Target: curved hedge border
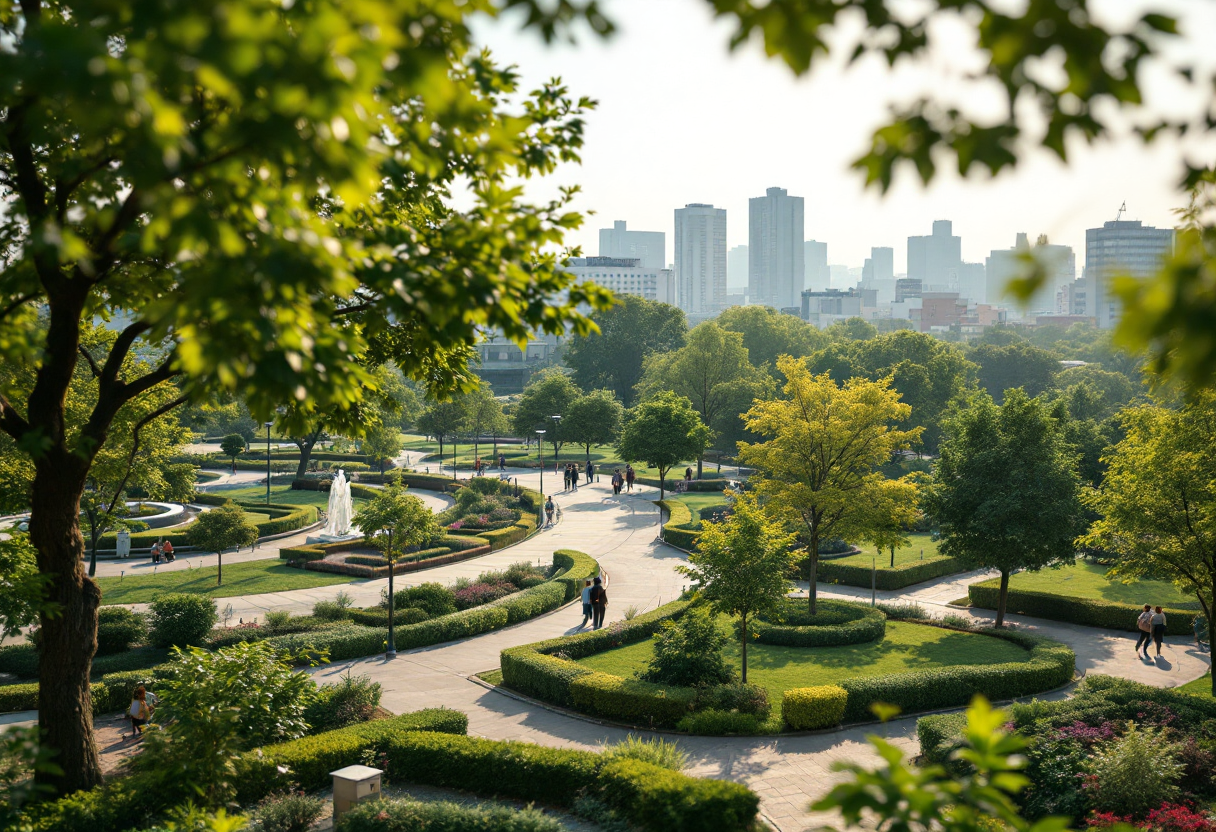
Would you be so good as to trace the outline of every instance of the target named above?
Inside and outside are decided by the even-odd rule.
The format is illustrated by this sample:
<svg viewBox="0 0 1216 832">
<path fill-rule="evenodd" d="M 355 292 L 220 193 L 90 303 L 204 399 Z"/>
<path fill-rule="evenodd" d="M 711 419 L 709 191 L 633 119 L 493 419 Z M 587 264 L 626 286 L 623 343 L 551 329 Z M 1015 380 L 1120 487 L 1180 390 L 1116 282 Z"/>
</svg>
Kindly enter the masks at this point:
<svg viewBox="0 0 1216 832">
<path fill-rule="evenodd" d="M 269 519 L 255 524 L 260 538 L 297 530 L 317 522 L 317 510 L 315 506 L 267 505 L 249 501 L 234 501 L 245 510 L 268 515 Z M 132 548 L 149 547 L 160 538 L 171 541 L 174 546 L 188 546 L 187 531 L 190 527 L 188 523 L 175 531 L 164 529 L 155 529 L 130 533 Z M 202 505 L 221 505 L 228 500 L 213 494 L 199 493 L 194 495 L 191 502 Z M 99 537 L 98 550 L 116 549 L 116 534 L 110 533 Z"/>
<path fill-rule="evenodd" d="M 664 621 L 676 619 L 691 603 L 680 600 L 635 619 L 597 631 L 502 650 L 500 658 L 504 686 L 555 705 L 577 709 L 607 718 L 636 722 L 642 716 L 650 727 L 673 727 L 694 708 L 694 690 L 677 686 L 651 684 L 594 671 L 574 660 L 650 637 Z M 896 705 L 905 713 L 966 705 L 976 693 L 998 701 L 1058 688 L 1072 680 L 1075 670 L 1075 654 L 1070 648 L 1053 640 L 1010 631 L 980 630 L 981 635 L 1009 640 L 1031 652 L 1025 661 L 988 665 L 966 665 L 839 681 L 838 686 L 848 693 L 842 716 L 845 723 L 871 720 L 871 705 L 880 702 Z"/>
<path fill-rule="evenodd" d="M 966 567 L 957 558 L 939 557 L 924 561 L 918 561 L 894 567 L 878 567 L 873 577 L 877 590 L 896 590 L 915 584 L 964 571 Z M 820 558 L 817 575 L 819 583 L 834 583 L 865 588 L 871 588 L 872 573 L 870 568 L 837 563 Z"/>
<path fill-rule="evenodd" d="M 691 480 L 687 487 L 687 491 L 696 492 L 722 492 L 729 484 L 730 480 L 723 478 Z M 658 477 L 641 476 L 635 478 L 635 483 L 660 489 L 660 481 Z M 670 493 L 683 478 L 674 478 L 669 476 L 666 480 L 665 490 Z"/>
<path fill-rule="evenodd" d="M 662 539 L 666 542 L 681 549 L 688 551 L 694 550 L 701 534 L 700 530 L 688 528 L 693 522 L 691 510 L 684 502 L 673 499 L 664 499 L 658 504 L 669 513 L 668 522 L 662 526 Z"/>
<path fill-rule="evenodd" d="M 1089 626 L 1133 632 L 1137 631 L 1137 618 L 1143 607 L 1119 603 L 1036 591 L 1011 589 L 1007 593 L 1007 612 Z M 999 578 L 970 585 L 968 596 L 973 606 L 988 609 L 997 609 L 999 596 Z M 1192 635 L 1192 621 L 1199 611 L 1166 608 L 1165 612 L 1167 620 L 1166 635 Z"/>
<path fill-rule="evenodd" d="M 886 615 L 878 609 L 852 602 L 823 599 L 818 603 L 819 617 L 827 613 L 839 612 L 843 616 L 854 616 L 850 619 L 815 625 L 801 625 L 796 623 L 800 619 L 796 617 L 790 619 L 790 623 L 779 623 L 756 619 L 749 627 L 756 641 L 767 644 L 797 647 L 823 647 L 865 643 L 882 639 L 885 635 Z"/>
</svg>

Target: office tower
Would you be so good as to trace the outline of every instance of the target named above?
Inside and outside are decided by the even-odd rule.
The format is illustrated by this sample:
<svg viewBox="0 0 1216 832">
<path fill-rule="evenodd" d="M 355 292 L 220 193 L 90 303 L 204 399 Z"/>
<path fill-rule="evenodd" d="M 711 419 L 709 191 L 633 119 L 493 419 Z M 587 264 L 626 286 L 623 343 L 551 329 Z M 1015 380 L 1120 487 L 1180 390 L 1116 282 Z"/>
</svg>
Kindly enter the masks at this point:
<svg viewBox="0 0 1216 832">
<path fill-rule="evenodd" d="M 728 291 L 732 294 L 745 294 L 748 286 L 749 250 L 748 245 L 738 245 L 729 249 L 727 256 L 727 279 Z"/>
<path fill-rule="evenodd" d="M 829 284 L 828 288 L 844 290 L 852 287 L 856 283 L 850 280 L 850 268 L 846 265 L 838 264 L 834 264 L 827 267 L 829 275 Z"/>
<path fill-rule="evenodd" d="M 963 262 L 959 274 L 959 291 L 960 297 L 974 305 L 987 303 L 986 268 L 985 263 L 969 263 Z"/>
<path fill-rule="evenodd" d="M 693 203 L 675 211 L 675 273 L 677 288 L 678 305 L 687 313 L 695 315 L 711 315 L 721 310 L 725 305 L 727 292 L 726 243 L 726 211 L 707 204 Z"/>
<path fill-rule="evenodd" d="M 1071 247 L 1048 244 L 1046 237 L 1041 237 L 1032 248 L 1026 233 L 1018 233 L 1013 248 L 992 251 L 986 261 L 985 303 L 1007 307 L 1011 317 L 1031 317 L 1054 314 L 1057 306 L 1056 295 L 1062 287 L 1073 282 L 1076 277 L 1075 256 Z M 1028 303 L 1021 302 L 1007 290 L 1009 281 L 1028 274 L 1033 265 L 1027 257 L 1032 257 L 1046 270 L 1046 279 L 1043 286 L 1034 294 Z"/>
<path fill-rule="evenodd" d="M 1111 279 L 1121 276 L 1148 278 L 1157 272 L 1165 259 L 1172 255 L 1174 247 L 1174 230 L 1141 225 L 1141 221 L 1124 221 L 1118 219 L 1104 223 L 1102 228 L 1086 229 L 1086 277 L 1092 287 L 1090 303 L 1099 328 L 1110 328 L 1118 322 L 1120 315 L 1119 303 L 1110 290 Z"/>
<path fill-rule="evenodd" d="M 908 279 L 920 280 L 924 291 L 946 291 L 958 285 L 961 262 L 961 238 L 952 235 L 952 223 L 948 220 L 937 220 L 932 223 L 932 236 L 910 236 L 907 240 Z"/>
<path fill-rule="evenodd" d="M 808 239 L 804 244 L 804 283 L 807 288 L 813 291 L 823 291 L 829 288 L 830 274 L 828 268 L 826 243 Z"/>
<path fill-rule="evenodd" d="M 751 303 L 767 305 L 779 309 L 801 307 L 801 295 L 805 278 L 804 251 L 804 198 L 789 196 L 784 188 L 768 188 L 765 196 L 749 199 L 749 295 Z"/>
<path fill-rule="evenodd" d="M 873 247 L 871 251 L 871 257 L 867 258 L 862 269 L 861 281 L 868 286 L 874 281 L 894 281 L 893 248 L 887 247 Z"/>
<path fill-rule="evenodd" d="M 599 230 L 599 256 L 623 259 L 639 259 L 642 267 L 653 269 L 663 269 L 666 263 L 665 232 L 633 231 L 627 230 L 625 221 L 614 221 L 613 228 Z"/>
<path fill-rule="evenodd" d="M 581 280 L 589 280 L 618 294 L 633 295 L 672 304 L 676 302 L 674 280 L 671 270 L 644 266 L 640 258 L 587 257 L 583 258 L 571 258 L 565 270 L 577 275 Z"/>
</svg>

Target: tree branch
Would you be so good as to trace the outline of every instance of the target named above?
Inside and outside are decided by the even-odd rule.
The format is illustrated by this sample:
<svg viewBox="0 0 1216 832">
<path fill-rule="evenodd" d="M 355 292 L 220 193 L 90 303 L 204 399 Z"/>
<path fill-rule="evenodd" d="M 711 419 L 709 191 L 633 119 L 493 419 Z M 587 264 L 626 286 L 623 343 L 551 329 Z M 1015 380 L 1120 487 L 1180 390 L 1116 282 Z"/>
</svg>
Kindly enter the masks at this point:
<svg viewBox="0 0 1216 832">
<path fill-rule="evenodd" d="M 16 440 L 20 440 L 30 429 L 29 423 L 17 413 L 5 396 L 0 393 L 0 429 Z"/>
<path fill-rule="evenodd" d="M 80 344 L 78 348 L 79 353 L 85 358 L 91 369 L 94 378 L 101 378 L 101 373 L 100 369 L 95 361 L 83 344 Z"/>
<path fill-rule="evenodd" d="M 132 346 L 139 336 L 151 329 L 151 325 L 145 321 L 140 320 L 131 324 L 121 331 L 117 337 L 99 377 L 103 385 L 117 382 L 118 374 Z"/>
<path fill-rule="evenodd" d="M 132 435 L 132 445 L 127 461 L 126 470 L 107 506 L 106 514 L 103 519 L 108 519 L 113 512 L 114 505 L 124 491 L 133 470 L 135 457 L 139 448 L 140 432 L 146 425 L 186 402 L 188 397 L 180 396 L 147 415 L 138 421 L 134 427 Z"/>
<path fill-rule="evenodd" d="M 31 292 L 17 298 L 2 310 L 0 310 L 0 321 L 4 320 L 9 315 L 22 305 L 36 298 L 41 293 L 37 292 Z"/>
</svg>

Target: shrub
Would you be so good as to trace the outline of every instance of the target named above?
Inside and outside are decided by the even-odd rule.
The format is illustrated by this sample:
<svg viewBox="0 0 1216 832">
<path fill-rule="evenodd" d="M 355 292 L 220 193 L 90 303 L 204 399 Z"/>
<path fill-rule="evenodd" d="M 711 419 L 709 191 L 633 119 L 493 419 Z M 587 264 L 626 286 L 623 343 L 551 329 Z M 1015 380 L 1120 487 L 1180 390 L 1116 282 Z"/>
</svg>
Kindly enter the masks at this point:
<svg viewBox="0 0 1216 832">
<path fill-rule="evenodd" d="M 151 603 L 150 641 L 157 647 L 190 646 L 203 644 L 218 620 L 215 602 L 206 596 L 183 593 L 169 593 L 161 596 Z"/>
<path fill-rule="evenodd" d="M 1126 734 L 1096 751 L 1090 765 L 1096 785 L 1094 799 L 1097 810 L 1140 817 L 1163 801 L 1173 800 L 1179 794 L 1178 783 L 1183 773 L 1183 764 L 1179 762 L 1177 746 L 1167 741 L 1160 730 L 1128 722 Z"/>
<path fill-rule="evenodd" d="M 870 588 L 872 584 L 879 590 L 897 590 L 915 584 L 964 571 L 965 567 L 959 559 L 947 557 L 939 557 L 921 561 L 916 561 L 893 567 L 881 567 L 873 571 L 868 567 L 820 561 L 817 576 L 820 582 L 835 583 L 866 588 Z"/>
<path fill-rule="evenodd" d="M 266 627 L 278 630 L 286 627 L 289 623 L 292 617 L 290 611 L 282 610 L 270 610 L 265 613 L 264 618 L 264 622 Z"/>
<path fill-rule="evenodd" d="M 761 731 L 761 722 L 755 715 L 715 709 L 707 709 L 691 713 L 681 719 L 676 727 L 691 734 L 711 736 L 722 736 L 738 734 L 753 735 Z"/>
<path fill-rule="evenodd" d="M 147 626 L 143 617 L 124 607 L 104 607 L 99 611 L 97 636 L 98 640 L 97 655 L 105 655 L 123 652 L 129 649 L 132 644 L 142 642 L 147 636 Z"/>
<path fill-rule="evenodd" d="M 817 647 L 865 643 L 880 640 L 885 636 L 886 615 L 878 609 L 857 603 L 825 599 L 818 602 L 816 615 L 812 616 L 807 611 L 804 603 L 793 599 L 787 599 L 782 605 L 780 615 L 756 619 L 749 627 L 756 641 L 768 644 L 801 647 Z"/>
<path fill-rule="evenodd" d="M 510 807 L 487 805 L 469 806 L 447 802 L 420 802 L 409 800 L 384 800 L 358 805 L 340 819 L 335 832 L 413 832 L 424 829 L 433 832 L 561 832 L 565 827 L 555 819 L 534 808 L 515 809 Z"/>
<path fill-rule="evenodd" d="M 374 567 L 386 567 L 388 563 L 387 559 L 381 556 L 365 555 L 347 555 L 344 560 L 345 564 L 356 565 L 360 565 Z"/>
<path fill-rule="evenodd" d="M 148 647 L 136 647 L 124 652 L 110 655 L 97 657 L 93 660 L 91 672 L 95 676 L 103 676 L 109 674 L 153 668 L 166 662 L 169 657 L 169 652 L 166 648 Z"/>
<path fill-rule="evenodd" d="M 371 720 L 374 716 L 382 695 L 381 684 L 372 681 L 366 676 L 351 676 L 348 670 L 337 683 L 318 686 L 316 693 L 305 709 L 303 717 L 308 724 L 311 733 L 320 733 Z"/>
<path fill-rule="evenodd" d="M 916 602 L 878 602 L 875 607 L 885 614 L 891 620 L 903 620 L 922 621 L 931 619 L 931 615 Z"/>
<path fill-rule="evenodd" d="M 917 721 L 917 734 L 921 752 L 928 764 L 946 764 L 954 751 L 963 745 L 963 730 L 966 726 L 966 714 L 962 712 L 933 715 L 922 717 Z"/>
<path fill-rule="evenodd" d="M 677 621 L 663 624 L 655 638 L 654 655 L 647 669 L 637 675 L 643 681 L 669 685 L 696 686 L 724 684 L 733 680 L 735 670 L 726 663 L 722 650 L 728 638 L 718 627 L 716 619 L 706 608 L 699 607 L 691 610 Z"/>
<path fill-rule="evenodd" d="M 761 721 L 768 719 L 771 709 L 766 690 L 762 686 L 751 684 L 734 683 L 698 689 L 693 709 L 700 710 L 708 709 L 754 715 Z"/>
<path fill-rule="evenodd" d="M 369 627 L 387 628 L 388 616 L 388 609 L 378 607 L 369 609 L 357 609 L 347 610 L 345 614 L 348 620 L 356 624 Z M 395 611 L 395 623 L 403 623 L 402 609 L 398 608 Z"/>
<path fill-rule="evenodd" d="M 812 730 L 835 727 L 840 724 L 845 712 L 848 694 L 844 688 L 836 685 L 825 685 L 788 690 L 783 693 L 782 716 L 785 725 L 792 730 Z"/>
<path fill-rule="evenodd" d="M 39 651 L 37 646 L 31 643 L 0 647 L 0 673 L 9 673 L 21 678 L 37 678 L 39 670 Z"/>
<path fill-rule="evenodd" d="M 510 565 L 502 574 L 503 579 L 521 589 L 526 589 L 541 584 L 547 580 L 545 572 L 525 561 Z"/>
<path fill-rule="evenodd" d="M 629 734 L 625 740 L 603 748 L 602 755 L 606 762 L 621 759 L 635 759 L 674 771 L 682 771 L 688 766 L 688 755 L 674 742 L 669 742 L 659 738 L 645 739 Z"/>
<path fill-rule="evenodd" d="M 1073 597 L 1067 595 L 1009 588 L 1007 599 L 1007 612 L 1027 615 L 1088 626 L 1127 631 L 1136 631 L 1138 615 L 1142 607 L 1102 600 Z M 999 578 L 970 585 L 968 596 L 973 606 L 988 609 L 996 609 L 999 593 Z M 1166 635 L 1191 635 L 1195 612 L 1178 609 L 1165 609 L 1167 624 Z"/>
<path fill-rule="evenodd" d="M 648 830 L 671 832 L 724 832 L 749 829 L 755 820 L 759 802 L 758 796 L 740 784 L 717 780 L 693 779 L 638 760 L 619 760 L 605 765 L 600 774 L 601 791 L 608 803 L 634 824 Z"/>
<path fill-rule="evenodd" d="M 303 794 L 284 794 L 269 797 L 261 802 L 249 815 L 248 832 L 308 832 L 323 810 L 324 803 L 316 797 Z"/>
<path fill-rule="evenodd" d="M 518 591 L 516 587 L 506 582 L 484 583 L 480 581 L 456 590 L 454 594 L 457 610 L 466 610 L 481 606 Z"/>
<path fill-rule="evenodd" d="M 326 621 L 336 621 L 348 619 L 348 611 L 333 601 L 321 601 L 314 604 L 312 612 L 313 617 Z"/>
<path fill-rule="evenodd" d="M 592 672 L 572 679 L 570 683 L 570 696 L 576 709 L 612 719 L 618 719 L 651 727 L 673 727 L 691 710 L 696 692 L 686 687 L 626 679 L 606 673 Z"/>
<path fill-rule="evenodd" d="M 695 548 L 701 533 L 699 528 L 692 528 L 693 522 L 691 511 L 685 503 L 680 500 L 662 500 L 659 505 L 668 512 L 669 516 L 668 522 L 662 527 L 662 537 L 665 542 L 676 547 L 690 552 Z M 656 478 L 654 482 L 657 488 L 658 482 Z"/>
<path fill-rule="evenodd" d="M 413 607 L 425 610 L 432 618 L 456 612 L 457 608 L 454 593 L 449 589 L 436 582 L 429 582 L 416 586 L 397 591 L 394 596 L 394 603 L 397 608 L 402 609 Z"/>
</svg>

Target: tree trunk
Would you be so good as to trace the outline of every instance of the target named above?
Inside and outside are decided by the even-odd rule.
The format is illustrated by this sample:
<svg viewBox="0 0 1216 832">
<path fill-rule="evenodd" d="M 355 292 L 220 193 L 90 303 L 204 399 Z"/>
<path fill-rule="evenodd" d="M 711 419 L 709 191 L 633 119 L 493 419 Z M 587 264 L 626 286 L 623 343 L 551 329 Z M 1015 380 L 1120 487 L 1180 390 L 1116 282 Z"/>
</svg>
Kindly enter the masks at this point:
<svg viewBox="0 0 1216 832">
<path fill-rule="evenodd" d="M 559 460 L 559 444 L 556 439 L 553 441 L 554 449 L 554 460 L 555 462 Z"/>
<path fill-rule="evenodd" d="M 702 478 L 703 468 L 703 455 L 699 455 L 697 459 L 697 468 L 696 479 L 700 480 Z"/>
<path fill-rule="evenodd" d="M 890 564 L 891 568 L 895 568 L 895 547 L 893 544 L 890 548 Z"/>
<path fill-rule="evenodd" d="M 660 501 L 665 500 L 665 475 L 667 470 L 661 467 L 659 468 L 660 480 Z"/>
<path fill-rule="evenodd" d="M 1009 582 L 1009 573 L 1007 569 L 1002 569 L 1001 573 L 999 594 L 996 620 L 995 625 L 998 628 L 1002 627 L 1004 623 Z"/>
<path fill-rule="evenodd" d="M 747 646 L 748 642 L 747 621 L 747 614 L 741 615 L 741 646 L 742 668 L 742 683 L 747 685 Z"/>
<path fill-rule="evenodd" d="M 436 441 L 439 443 L 439 448 L 440 468 L 443 462 L 444 456 L 444 442 L 442 437 L 436 437 Z"/>
<path fill-rule="evenodd" d="M 217 586 L 222 584 L 222 552 L 217 552 Z"/>
<path fill-rule="evenodd" d="M 32 492 L 29 534 L 37 553 L 38 570 L 55 578 L 48 586 L 46 600 L 55 606 L 53 618 L 44 610 L 40 615 L 42 645 L 39 663 L 38 719 L 45 746 L 56 751 L 55 762 L 64 772 L 59 775 L 40 770 L 35 773 L 36 782 L 52 787 L 60 797 L 101 783 L 101 769 L 94 734 L 89 676 L 96 645 L 96 632 L 101 594 L 95 582 L 87 577 L 83 566 L 84 541 L 79 524 L 80 498 L 83 488 L 85 463 L 51 453 L 38 464 Z"/>
<path fill-rule="evenodd" d="M 808 575 L 809 580 L 808 601 L 808 610 L 810 615 L 815 615 L 817 611 L 817 571 L 819 556 L 818 550 L 819 546 L 819 534 L 817 526 L 811 531 L 810 552 L 810 563 Z"/>
<path fill-rule="evenodd" d="M 231 473 L 235 474 L 236 472 L 235 464 L 236 456 L 234 455 L 231 460 Z M 268 449 L 268 456 L 269 454 L 269 447 Z"/>
<path fill-rule="evenodd" d="M 98 542 L 99 533 L 95 513 L 89 512 L 90 524 L 91 551 L 88 573 L 90 579 L 94 577 L 96 572 L 96 566 Z"/>
</svg>

